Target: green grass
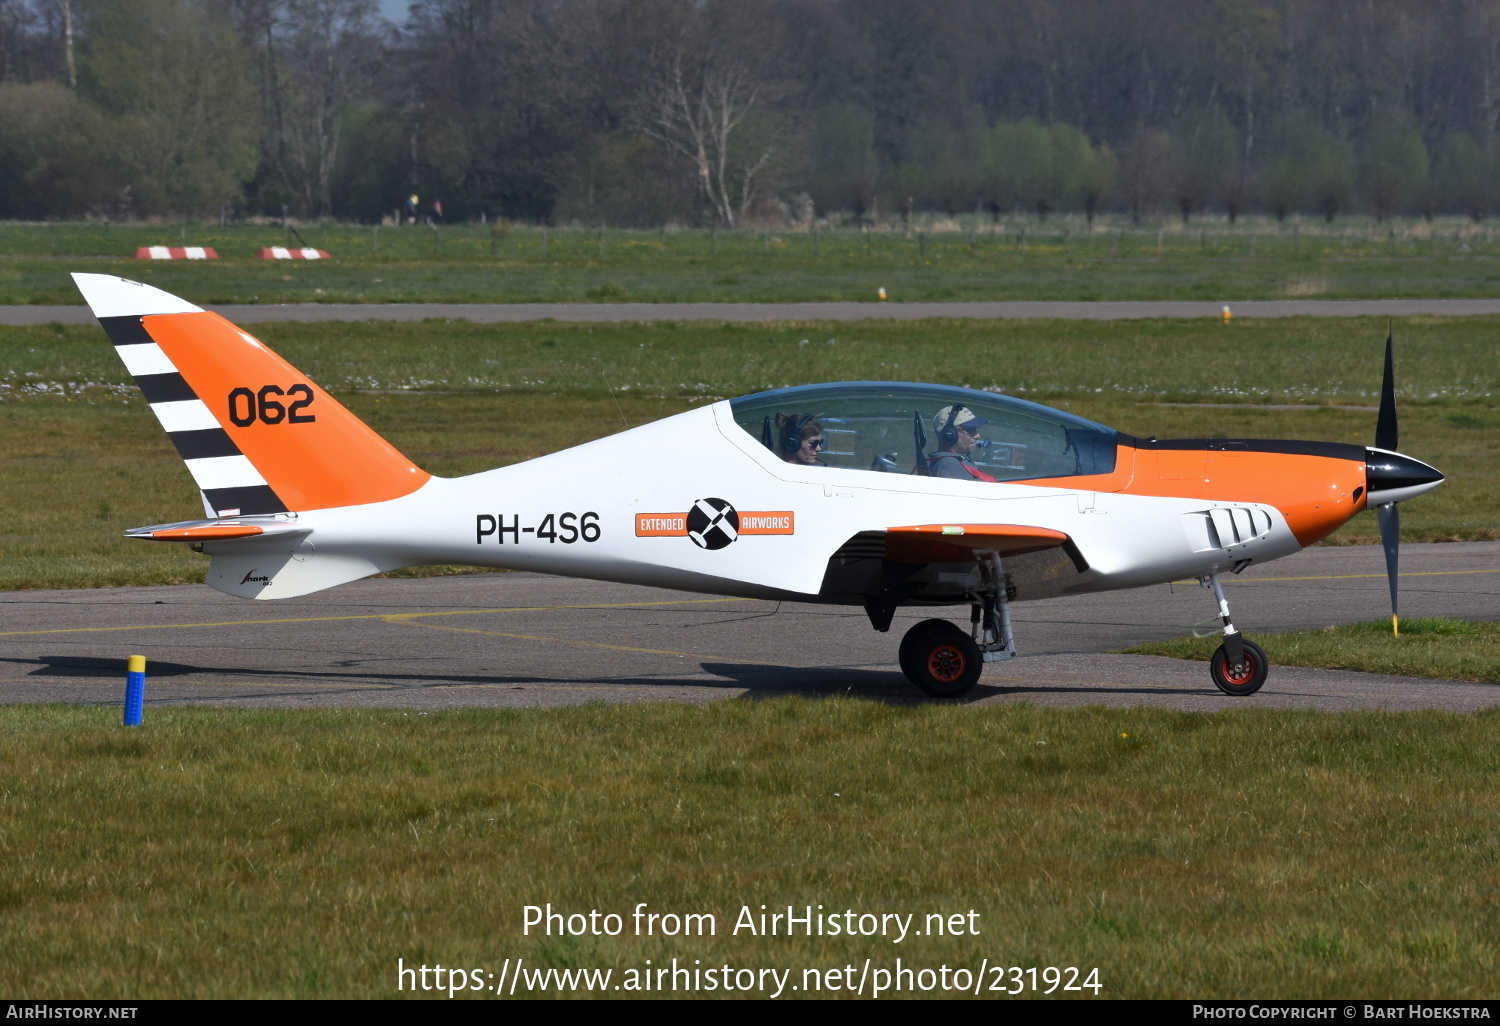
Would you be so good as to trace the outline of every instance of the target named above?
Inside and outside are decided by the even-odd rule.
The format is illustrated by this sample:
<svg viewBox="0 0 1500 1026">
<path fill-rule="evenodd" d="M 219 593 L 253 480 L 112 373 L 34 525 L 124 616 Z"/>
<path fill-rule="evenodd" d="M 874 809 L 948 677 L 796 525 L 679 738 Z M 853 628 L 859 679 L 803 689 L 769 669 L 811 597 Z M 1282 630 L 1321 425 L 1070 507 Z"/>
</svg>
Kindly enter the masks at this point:
<svg viewBox="0 0 1500 1026">
<path fill-rule="evenodd" d="M 604 381 L 613 385 L 628 423 L 637 424 L 682 411 L 701 401 L 804 381 L 874 378 L 927 380 L 992 387 L 1051 403 L 1136 435 L 1307 438 L 1362 443 L 1373 439 L 1374 413 L 1376 398 L 1384 324 L 1372 320 L 1297 319 L 1219 324 L 1170 321 L 1113 323 L 936 321 L 916 323 L 477 325 L 469 322 L 289 324 L 259 325 L 259 336 L 335 394 L 424 468 L 443 476 L 470 473 L 534 457 L 611 433 L 623 423 Z M 201 506 L 190 479 L 97 327 L 0 328 L 0 460 L 5 468 L 0 527 L 0 590 L 201 581 L 202 559 L 180 547 L 125 541 L 118 534 L 129 527 L 196 517 Z M 1422 318 L 1399 325 L 1403 449 L 1448 473 L 1445 485 L 1403 508 L 1403 531 L 1408 541 L 1500 538 L 1500 373 L 1492 343 L 1500 318 Z M 1362 514 L 1332 539 L 1344 543 L 1379 539 L 1373 514 Z M 1298 404 L 1298 409 L 1265 409 L 1253 404 Z"/>
<path fill-rule="evenodd" d="M 1022 397 L 1053 401 L 1097 397 L 1167 402 L 1324 403 L 1374 405 L 1378 400 L 1386 320 L 1382 318 L 1241 319 L 1227 326 L 1211 320 L 824 322 L 725 323 L 721 322 L 478 324 L 463 320 L 431 319 L 421 322 L 266 323 L 254 326 L 257 334 L 331 390 L 525 391 L 529 389 L 604 394 L 606 378 L 620 394 L 728 396 L 804 382 L 866 378 L 936 381 L 997 388 Z M 1396 323 L 1397 377 L 1402 403 L 1457 401 L 1490 404 L 1500 398 L 1500 362 L 1493 357 L 1500 317 L 1410 317 Z M 72 395 L 94 385 L 123 385 L 130 381 L 97 326 L 52 324 L 29 328 L 0 327 L 0 400 L 38 391 Z M 1500 420 L 1471 410 L 1457 426 L 1484 433 Z"/>
<path fill-rule="evenodd" d="M 371 302 L 872 301 L 883 286 L 893 302 L 961 300 L 1061 300 L 1490 297 L 1500 288 L 1500 248 L 1491 231 L 1457 220 L 1397 223 L 1393 229 L 1354 218 L 1331 227 L 1252 220 L 1231 228 L 1221 223 L 1163 226 L 1159 249 L 1157 228 L 1103 220 L 1088 234 L 1080 218 L 1006 225 L 1003 232 L 978 223 L 966 217 L 948 230 L 912 235 L 882 227 L 867 238 L 856 230 L 755 232 L 647 231 L 607 230 L 601 254 L 597 229 L 549 229 L 544 255 L 541 230 L 521 227 L 494 241 L 485 225 L 451 225 L 438 236 L 427 226 L 372 228 L 346 225 L 304 225 L 300 230 L 307 242 L 334 254 L 329 262 L 254 260 L 259 248 L 296 242 L 278 227 L 200 224 L 0 225 L 0 304 L 78 304 L 68 271 L 92 271 L 136 277 L 200 303 Z M 130 259 L 138 246 L 183 244 L 216 247 L 222 259 L 211 262 L 155 262 Z"/>
<path fill-rule="evenodd" d="M 1387 674 L 1500 684 L 1500 624 L 1436 618 L 1413 618 L 1401 621 L 1399 637 L 1393 635 L 1391 621 L 1384 620 L 1281 634 L 1257 634 L 1252 638 L 1265 649 L 1272 664 L 1342 669 Z M 1221 642 L 1217 635 L 1210 638 L 1189 638 L 1141 645 L 1125 650 L 1130 653 L 1206 661 Z"/>
<path fill-rule="evenodd" d="M 507 957 L 543 967 L 625 969 L 678 960 L 716 966 L 806 968 L 970 965 L 1098 967 L 1104 998 L 1472 998 L 1492 995 L 1497 962 L 1492 904 L 1500 831 L 1477 812 L 1500 800 L 1500 714 L 1235 712 L 929 706 L 903 709 L 856 701 L 780 701 L 437 712 L 149 708 L 142 729 L 121 729 L 116 708 L 1 707 L 0 989 L 13 998 L 396 997 L 396 960 L 497 971 Z M 730 934 L 742 905 L 918 914 L 977 911 L 979 937 L 761 938 Z M 548 903 L 563 911 L 714 913 L 717 933 L 700 939 L 522 936 L 522 906 Z"/>
</svg>

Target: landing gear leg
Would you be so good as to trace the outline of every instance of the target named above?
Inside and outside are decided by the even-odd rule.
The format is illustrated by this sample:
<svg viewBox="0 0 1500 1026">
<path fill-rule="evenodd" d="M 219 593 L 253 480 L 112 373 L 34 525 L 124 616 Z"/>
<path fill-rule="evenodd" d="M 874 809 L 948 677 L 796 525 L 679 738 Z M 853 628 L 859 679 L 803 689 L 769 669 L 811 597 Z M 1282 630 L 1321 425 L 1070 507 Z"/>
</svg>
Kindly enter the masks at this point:
<svg viewBox="0 0 1500 1026">
<path fill-rule="evenodd" d="M 1007 583 L 1000 554 L 991 552 L 984 555 L 979 566 L 985 587 L 976 597 L 979 601 L 971 605 L 971 636 L 982 654 L 984 662 L 992 662 L 1012 658 L 1017 654 L 1015 647 L 1009 606 L 1015 590 Z"/>
<path fill-rule="evenodd" d="M 1210 661 L 1210 674 L 1215 686 L 1228 695 L 1242 697 L 1253 694 L 1261 688 L 1267 678 L 1268 664 L 1264 651 L 1255 643 L 1245 639 L 1233 623 L 1228 604 L 1218 574 L 1210 574 L 1200 579 L 1202 585 L 1213 592 L 1222 621 L 1223 643 L 1215 652 Z"/>
</svg>

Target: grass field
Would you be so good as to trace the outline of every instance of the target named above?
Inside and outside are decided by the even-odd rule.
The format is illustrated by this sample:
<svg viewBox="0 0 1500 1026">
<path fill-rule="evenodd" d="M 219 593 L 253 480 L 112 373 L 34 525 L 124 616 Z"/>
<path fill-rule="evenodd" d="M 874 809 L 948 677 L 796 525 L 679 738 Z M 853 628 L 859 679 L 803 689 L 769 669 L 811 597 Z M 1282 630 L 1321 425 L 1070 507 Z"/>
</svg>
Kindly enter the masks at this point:
<svg viewBox="0 0 1500 1026">
<path fill-rule="evenodd" d="M 877 968 L 1016 966 L 1099 968 L 1100 997 L 1491 998 L 1497 966 L 1493 884 L 1500 833 L 1480 812 L 1500 800 L 1497 714 L 1237 712 L 1210 715 L 1151 710 L 900 707 L 844 700 L 781 700 L 690 706 L 648 705 L 450 712 L 149 709 L 144 728 L 124 730 L 114 709 L 1 707 L 0 989 L 12 997 L 393 997 L 397 960 L 499 972 L 507 957 L 535 967 L 627 969 L 670 964 L 792 969 Z M 976 913 L 977 936 L 770 938 L 731 933 L 743 905 L 885 913 Z M 620 912 L 627 925 L 619 938 L 522 936 L 523 905 L 548 903 L 565 912 Z M 656 912 L 715 914 L 713 937 L 634 937 L 628 923 L 638 901 Z"/>
<path fill-rule="evenodd" d="M 992 300 L 1059 300 L 1488 297 L 1500 293 L 1500 247 L 1491 228 L 1457 220 L 1379 225 L 1359 217 L 1330 226 L 1251 219 L 1232 228 L 1221 222 L 1140 226 L 1101 220 L 1090 233 L 1080 218 L 994 226 L 967 216 L 933 231 L 891 229 L 754 232 L 628 231 L 597 228 L 548 229 L 518 228 L 501 237 L 478 225 L 385 227 L 304 224 L 299 231 L 309 244 L 333 253 L 331 262 L 266 261 L 253 258 L 262 247 L 299 243 L 280 227 L 200 224 L 0 224 L 0 304 L 78 304 L 68 271 L 104 272 L 143 280 L 200 303 L 371 302 L 871 301 L 883 287 L 893 301 Z M 140 245 L 212 245 L 222 257 L 217 262 L 132 260 Z"/>
<path fill-rule="evenodd" d="M 872 967 L 1097 966 L 1102 997 L 1491 997 L 1497 966 L 1493 884 L 1500 834 L 1482 813 L 1500 798 L 1496 714 L 1231 712 L 882 705 L 866 701 L 776 701 L 455 712 L 149 709 L 144 728 L 121 729 L 118 709 L 0 706 L 0 992 L 17 997 L 397 997 L 396 960 L 498 973 L 507 958 L 543 968 L 631 970 L 670 963 L 790 970 Z M 1295 437 L 1370 441 L 1384 323 L 1238 320 L 1229 326 L 1186 323 L 479 325 L 466 323 L 263 325 L 258 333 L 427 469 L 456 475 L 529 458 L 717 398 L 802 381 L 897 377 L 1004 388 L 1142 435 Z M 0 589 L 199 581 L 202 559 L 180 548 L 124 542 L 124 527 L 196 516 L 200 503 L 186 473 L 96 327 L 0 328 Z M 1407 539 L 1500 537 L 1498 319 L 1416 319 L 1397 326 L 1403 449 L 1448 471 L 1450 481 L 1402 510 Z M 732 936 L 742 905 L 909 914 L 977 912 L 978 936 L 889 939 Z M 714 913 L 717 933 L 704 938 L 523 936 L 522 906 L 549 902 L 563 911 Z M 1429 665 L 1495 667 L 1489 625 L 1424 630 L 1413 620 L 1403 641 L 1426 646 Z M 1373 652 L 1382 644 L 1372 628 L 1339 643 Z M 1376 528 L 1362 516 L 1339 536 L 1372 541 Z"/>
<path fill-rule="evenodd" d="M 654 420 L 708 400 L 806 380 L 915 379 L 997 388 L 1057 405 L 1138 435 L 1310 438 L 1361 443 L 1372 441 L 1384 322 L 1300 319 L 1218 324 L 1186 322 L 958 322 L 821 324 L 477 325 L 468 322 L 295 324 L 262 325 L 260 337 L 330 390 L 425 469 L 453 476 L 516 462 L 613 432 L 623 425 Z M 201 580 L 202 559 L 179 547 L 125 542 L 124 528 L 196 517 L 201 506 L 189 477 L 97 327 L 0 328 L 0 460 L 5 467 L 0 552 L 0 589 L 166 583 Z M 1403 449 L 1448 473 L 1445 485 L 1402 509 L 1407 540 L 1500 538 L 1500 366 L 1493 341 L 1500 318 L 1423 319 L 1398 324 Z M 1334 540 L 1374 542 L 1379 536 L 1371 514 L 1362 514 Z"/>
<path fill-rule="evenodd" d="M 1254 636 L 1273 664 L 1319 667 L 1500 684 L 1500 624 L 1489 622 L 1478 623 L 1441 618 L 1414 618 L 1401 621 L 1399 637 L 1393 635 L 1391 622 L 1384 620 L 1316 630 Z M 1222 641 L 1217 635 L 1210 638 L 1190 638 L 1136 646 L 1125 651 L 1134 654 L 1159 655 L 1192 660 L 1207 660 Z"/>
</svg>

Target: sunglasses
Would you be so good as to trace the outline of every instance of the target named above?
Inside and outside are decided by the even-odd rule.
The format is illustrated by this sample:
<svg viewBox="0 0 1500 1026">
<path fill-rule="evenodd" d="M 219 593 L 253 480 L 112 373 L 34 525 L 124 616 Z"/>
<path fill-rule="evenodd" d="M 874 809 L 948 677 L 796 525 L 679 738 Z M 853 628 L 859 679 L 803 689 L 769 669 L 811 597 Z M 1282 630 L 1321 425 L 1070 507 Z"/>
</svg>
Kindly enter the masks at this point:
<svg viewBox="0 0 1500 1026">
<path fill-rule="evenodd" d="M 823 438 L 813 438 L 811 439 L 806 439 L 802 442 L 805 446 L 809 446 L 815 449 L 821 449 L 824 443 Z"/>
</svg>

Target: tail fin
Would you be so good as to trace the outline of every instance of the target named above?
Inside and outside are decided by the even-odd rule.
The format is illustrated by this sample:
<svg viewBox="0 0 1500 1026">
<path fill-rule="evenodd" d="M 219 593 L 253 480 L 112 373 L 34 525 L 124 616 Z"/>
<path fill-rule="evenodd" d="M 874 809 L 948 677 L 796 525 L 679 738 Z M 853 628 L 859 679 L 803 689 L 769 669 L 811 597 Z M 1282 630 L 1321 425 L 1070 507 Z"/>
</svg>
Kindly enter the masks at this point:
<svg viewBox="0 0 1500 1026">
<path fill-rule="evenodd" d="M 430 477 L 314 383 L 256 339 L 223 318 L 155 288 L 109 275 L 74 273 L 74 280 L 191 472 L 210 518 L 305 511 L 386 501 L 414 492 Z"/>
</svg>

